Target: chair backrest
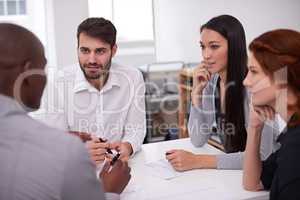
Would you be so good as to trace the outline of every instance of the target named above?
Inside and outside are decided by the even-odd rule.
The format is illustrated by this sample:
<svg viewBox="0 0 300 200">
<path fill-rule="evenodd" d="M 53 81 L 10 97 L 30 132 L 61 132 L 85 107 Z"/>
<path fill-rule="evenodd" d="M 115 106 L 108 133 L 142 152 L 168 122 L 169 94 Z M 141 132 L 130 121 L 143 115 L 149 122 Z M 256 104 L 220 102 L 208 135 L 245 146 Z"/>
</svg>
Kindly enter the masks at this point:
<svg viewBox="0 0 300 200">
<path fill-rule="evenodd" d="M 184 67 L 184 62 L 178 61 L 175 62 L 167 62 L 153 63 L 140 67 L 140 70 L 143 72 L 145 80 L 146 86 L 146 93 L 149 95 L 154 95 L 159 96 L 163 95 L 167 93 L 178 93 L 178 79 L 180 70 Z"/>
</svg>

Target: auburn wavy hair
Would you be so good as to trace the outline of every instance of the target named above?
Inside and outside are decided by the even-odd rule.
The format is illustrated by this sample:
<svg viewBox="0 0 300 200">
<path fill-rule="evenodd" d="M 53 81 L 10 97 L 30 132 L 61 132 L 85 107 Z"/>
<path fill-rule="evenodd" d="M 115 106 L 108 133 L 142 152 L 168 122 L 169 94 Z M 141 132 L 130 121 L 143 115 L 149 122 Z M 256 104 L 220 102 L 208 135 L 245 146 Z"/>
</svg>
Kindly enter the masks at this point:
<svg viewBox="0 0 300 200">
<path fill-rule="evenodd" d="M 278 29 L 276 30 L 270 31 L 263 34 L 256 38 L 250 43 L 249 48 L 252 53 L 261 66 L 264 72 L 269 75 L 273 78 L 275 72 L 281 69 L 285 68 L 287 71 L 287 84 L 294 92 L 298 96 L 298 100 L 297 105 L 292 105 L 300 112 L 300 32 L 294 30 L 284 29 Z"/>
</svg>

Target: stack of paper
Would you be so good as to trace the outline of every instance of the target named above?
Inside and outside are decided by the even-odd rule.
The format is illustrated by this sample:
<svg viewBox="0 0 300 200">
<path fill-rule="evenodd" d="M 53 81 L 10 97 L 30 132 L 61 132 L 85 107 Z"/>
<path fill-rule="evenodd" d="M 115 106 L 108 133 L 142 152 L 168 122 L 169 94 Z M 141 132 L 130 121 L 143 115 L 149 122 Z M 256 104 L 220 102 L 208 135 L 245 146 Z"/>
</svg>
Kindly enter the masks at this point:
<svg viewBox="0 0 300 200">
<path fill-rule="evenodd" d="M 152 167 L 151 168 L 150 172 L 155 176 L 166 180 L 172 179 L 179 176 L 180 174 L 180 173 L 175 171 L 168 161 L 166 159 L 162 159 L 157 161 L 146 163 L 147 168 L 148 167 Z"/>
</svg>

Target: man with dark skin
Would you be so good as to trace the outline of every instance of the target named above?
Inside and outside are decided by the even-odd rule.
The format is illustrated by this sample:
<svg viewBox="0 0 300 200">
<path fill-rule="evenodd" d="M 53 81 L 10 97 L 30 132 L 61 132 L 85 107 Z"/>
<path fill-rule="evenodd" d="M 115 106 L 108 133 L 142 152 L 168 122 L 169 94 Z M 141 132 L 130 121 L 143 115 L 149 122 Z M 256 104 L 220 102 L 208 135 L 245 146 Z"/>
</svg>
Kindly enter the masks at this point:
<svg viewBox="0 0 300 200">
<path fill-rule="evenodd" d="M 36 36 L 26 29 L 17 25 L 5 23 L 0 23 L 0 156 L 1 160 L 0 169 L 0 199 L 41 199 L 45 200 L 56 199 L 68 199 L 72 200 L 81 199 L 105 199 L 103 190 L 99 181 L 95 175 L 95 171 L 94 166 L 88 156 L 88 152 L 80 140 L 76 137 L 49 127 L 30 118 L 27 114 L 28 111 L 32 111 L 39 108 L 42 94 L 46 83 L 45 68 L 47 61 L 44 55 L 44 50 L 43 46 Z M 130 179 L 130 169 L 126 163 L 119 160 L 113 166 L 112 170 L 108 172 L 109 165 L 104 166 L 103 170 L 100 174 L 104 190 L 108 199 L 119 199 L 119 194 L 124 190 Z"/>
</svg>

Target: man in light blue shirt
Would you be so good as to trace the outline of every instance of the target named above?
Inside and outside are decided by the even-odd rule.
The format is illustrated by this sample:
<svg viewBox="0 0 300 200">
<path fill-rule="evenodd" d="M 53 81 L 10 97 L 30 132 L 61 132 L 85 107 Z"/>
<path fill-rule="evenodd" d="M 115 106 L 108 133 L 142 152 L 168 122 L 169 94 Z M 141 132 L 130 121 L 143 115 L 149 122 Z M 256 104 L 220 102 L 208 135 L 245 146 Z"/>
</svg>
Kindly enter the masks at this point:
<svg viewBox="0 0 300 200">
<path fill-rule="evenodd" d="M 82 142 L 76 137 L 49 127 L 32 119 L 27 115 L 27 111 L 38 109 L 40 105 L 40 101 L 46 81 L 44 70 L 47 61 L 44 56 L 43 46 L 33 33 L 22 27 L 16 25 L 4 23 L 0 23 L 0 142 L 0 200 L 25 200 L 29 199 L 48 200 L 52 199 L 79 200 L 85 199 L 94 200 L 102 200 L 106 198 L 100 183 L 95 176 L 95 168 L 88 156 L 88 153 Z M 121 161 L 117 161 L 112 169 L 110 173 L 104 169 L 101 174 L 103 187 L 109 199 L 119 199 L 119 195 L 123 190 L 130 179 L 130 169 L 126 163 Z"/>
</svg>

